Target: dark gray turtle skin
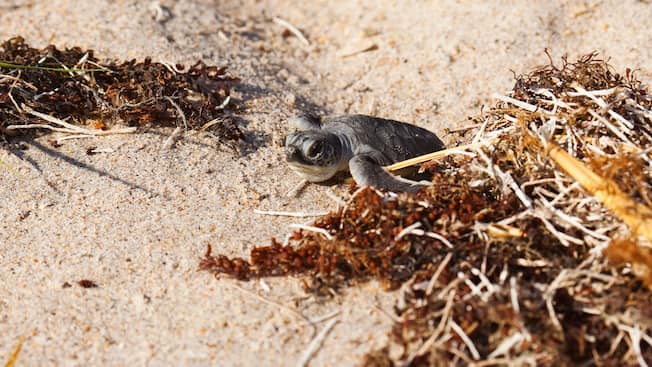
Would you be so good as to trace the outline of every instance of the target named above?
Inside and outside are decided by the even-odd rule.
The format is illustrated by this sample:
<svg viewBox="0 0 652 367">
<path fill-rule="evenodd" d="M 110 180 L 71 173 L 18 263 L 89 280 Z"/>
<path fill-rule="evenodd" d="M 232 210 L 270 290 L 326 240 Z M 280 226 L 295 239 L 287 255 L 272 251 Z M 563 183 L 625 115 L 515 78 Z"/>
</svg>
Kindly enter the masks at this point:
<svg viewBox="0 0 652 367">
<path fill-rule="evenodd" d="M 298 131 L 290 134 L 286 139 L 286 158 L 291 169 L 307 180 L 313 182 L 325 181 L 342 171 L 349 171 L 359 186 L 367 185 L 398 192 L 415 192 L 428 185 L 393 176 L 382 167 L 411 158 L 443 149 L 444 145 L 436 135 L 427 130 L 407 123 L 363 115 L 344 115 L 320 121 L 318 118 L 303 116 L 293 118 L 289 121 Z"/>
</svg>

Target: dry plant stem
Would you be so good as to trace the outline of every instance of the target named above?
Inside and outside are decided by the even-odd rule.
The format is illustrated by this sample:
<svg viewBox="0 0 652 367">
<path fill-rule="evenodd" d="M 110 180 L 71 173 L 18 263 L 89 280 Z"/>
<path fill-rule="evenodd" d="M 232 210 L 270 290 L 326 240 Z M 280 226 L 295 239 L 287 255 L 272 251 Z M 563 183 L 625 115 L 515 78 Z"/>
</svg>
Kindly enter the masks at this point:
<svg viewBox="0 0 652 367">
<path fill-rule="evenodd" d="M 582 87 L 576 84 L 574 87 L 579 93 L 581 95 L 589 97 L 591 99 L 602 108 L 606 109 L 608 114 L 613 118 L 623 125 L 626 129 L 630 130 L 634 128 L 631 122 L 627 120 L 623 117 L 611 109 L 607 109 L 607 103 L 601 99 L 595 96 L 613 94 L 616 90 L 616 88 L 612 88 L 607 90 L 599 91 L 594 91 L 588 92 Z"/>
<path fill-rule="evenodd" d="M 597 120 L 601 122 L 615 135 L 620 139 L 628 143 L 634 149 L 638 150 L 632 142 L 628 139 L 626 135 L 615 126 L 609 122 L 606 118 L 603 117 L 593 110 L 589 108 L 588 112 Z"/>
<path fill-rule="evenodd" d="M 18 342 L 8 360 L 4 365 L 4 367 L 14 367 L 16 364 L 16 362 L 21 351 L 24 341 L 24 337 L 21 336 L 18 341 Z"/>
<path fill-rule="evenodd" d="M 533 208 L 532 204 L 532 200 L 528 197 L 518 185 L 517 183 L 509 173 L 505 173 L 501 170 L 499 166 L 493 163 L 491 159 L 480 149 L 476 150 L 479 155 L 485 162 L 487 166 L 486 172 L 496 178 L 496 180 L 504 185 L 509 186 L 526 208 L 531 209 Z"/>
<path fill-rule="evenodd" d="M 614 280 L 614 277 L 593 271 L 587 270 L 580 270 L 583 265 L 595 262 L 584 261 L 578 268 L 572 269 L 563 269 L 559 274 L 548 286 L 544 292 L 544 297 L 549 316 L 553 324 L 557 330 L 562 331 L 563 329 L 559 320 L 556 315 L 552 301 L 556 290 L 579 283 L 583 277 L 592 280 L 598 280 L 608 284 Z"/>
<path fill-rule="evenodd" d="M 445 257 L 441 262 L 437 269 L 429 281 L 426 290 L 426 295 L 430 295 L 432 292 L 437 283 L 438 279 L 442 272 L 449 262 L 452 257 L 453 253 L 448 253 Z"/>
<path fill-rule="evenodd" d="M 484 119 L 484 120 L 480 125 L 480 127 L 473 139 L 471 144 L 476 144 L 486 137 L 486 129 L 489 123 L 489 119 Z"/>
<path fill-rule="evenodd" d="M 580 219 L 569 215 L 558 209 L 553 206 L 551 202 L 547 201 L 544 197 L 540 197 L 540 202 L 549 210 L 556 216 L 563 221 L 585 233 L 599 240 L 604 241 L 609 241 L 610 238 L 601 234 L 591 230 L 582 225 Z"/>
<path fill-rule="evenodd" d="M 393 313 L 382 308 L 379 304 L 375 303 L 371 305 L 371 306 L 389 319 L 396 323 L 399 323 L 403 321 L 402 318 L 401 318 L 397 316 Z"/>
<path fill-rule="evenodd" d="M 518 291 L 517 286 L 516 279 L 513 275 L 511 278 L 510 276 L 510 298 L 513 310 L 517 313 L 520 313 L 520 308 L 518 300 Z"/>
<path fill-rule="evenodd" d="M 305 322 L 312 327 L 314 332 L 315 326 L 310 319 L 303 315 L 302 313 L 295 309 L 277 302 L 273 301 L 261 296 L 256 293 L 246 289 L 234 283 L 229 283 L 232 287 L 261 301 L 270 305 L 272 305 L 289 312 L 290 313 Z"/>
<path fill-rule="evenodd" d="M 345 58 L 357 55 L 363 53 L 373 51 L 379 49 L 378 45 L 374 43 L 375 44 L 368 45 L 368 46 L 361 49 L 344 54 L 343 54 L 339 57 Z"/>
<path fill-rule="evenodd" d="M 532 216 L 539 219 L 544 225 L 548 231 L 558 239 L 563 246 L 569 247 L 571 243 L 578 245 L 582 245 L 583 241 L 582 240 L 569 235 L 556 229 L 554 225 L 547 219 L 545 215 L 541 213 L 541 209 L 536 211 L 530 211 Z"/>
<path fill-rule="evenodd" d="M 519 228 L 511 226 L 498 223 L 492 223 L 485 225 L 483 229 L 484 229 L 488 235 L 494 238 L 504 239 L 515 238 L 521 238 L 526 237 L 526 233 Z"/>
<path fill-rule="evenodd" d="M 565 279 L 567 274 L 567 269 L 563 269 L 559 274 L 550 284 L 547 289 L 544 296 L 546 303 L 546 307 L 549 314 L 550 319 L 555 327 L 559 331 L 563 330 L 560 322 L 556 315 L 552 301 L 555 291 L 560 288 L 562 283 Z"/>
<path fill-rule="evenodd" d="M 85 129 L 49 115 L 41 113 L 32 109 L 23 103 L 21 106 L 21 110 L 27 113 L 40 118 L 44 120 L 78 132 L 83 132 Z"/>
<path fill-rule="evenodd" d="M 529 112 L 535 112 L 540 109 L 538 107 L 528 103 L 518 100 L 514 98 L 498 94 L 492 94 L 492 98 L 495 98 L 504 102 L 506 102 L 523 109 Z M 544 111 L 547 112 L 549 111 Z"/>
<path fill-rule="evenodd" d="M 325 192 L 326 196 L 327 196 L 336 203 L 338 210 L 341 206 L 342 207 L 346 206 L 346 201 L 341 198 L 334 193 L 331 189 L 327 189 Z"/>
<path fill-rule="evenodd" d="M 257 209 L 254 209 L 254 213 L 262 215 L 279 216 L 284 216 L 300 218 L 312 217 L 316 217 L 323 216 L 328 214 L 328 212 L 318 212 L 314 213 L 298 212 L 273 211 L 265 211 Z"/>
<path fill-rule="evenodd" d="M 111 148 L 97 148 L 89 150 L 89 152 L 96 154 L 103 153 L 114 153 L 115 151 Z"/>
<path fill-rule="evenodd" d="M 483 272 L 476 268 L 472 268 L 471 271 L 472 274 L 480 278 L 479 286 L 478 288 L 480 289 L 484 287 L 487 291 L 482 295 L 486 302 L 488 302 L 489 297 L 494 293 L 501 287 L 493 284 L 489 279 Z"/>
<path fill-rule="evenodd" d="M 28 124 L 24 125 L 10 125 L 6 127 L 7 130 L 11 130 L 32 129 L 44 129 L 59 132 L 72 134 L 79 133 L 79 131 L 65 128 L 60 128 L 45 124 Z"/>
<path fill-rule="evenodd" d="M 31 70 L 52 71 L 63 72 L 67 72 L 72 75 L 71 73 L 74 72 L 83 73 L 95 71 L 104 71 L 109 69 L 104 68 L 100 69 L 71 69 L 65 66 L 62 68 L 43 67 L 39 66 L 34 66 L 14 64 L 3 62 L 0 61 L 0 69 L 4 68 L 9 69 L 16 69 L 20 70 L 22 69 Z"/>
<path fill-rule="evenodd" d="M 276 17 L 272 20 L 276 23 L 284 27 L 294 35 L 306 46 L 310 46 L 310 42 L 308 40 L 302 33 L 300 30 L 288 22 L 280 18 Z"/>
<path fill-rule="evenodd" d="M 529 335 L 518 332 L 508 337 L 503 340 L 495 350 L 490 353 L 487 357 L 490 360 L 497 356 L 504 355 L 508 355 L 510 349 L 511 349 L 518 344 L 522 344 L 525 340 L 529 338 Z"/>
<path fill-rule="evenodd" d="M 493 358 L 473 363 L 473 367 L 504 366 L 535 366 L 539 365 L 538 360 L 542 359 L 545 355 L 544 353 L 536 355 L 525 355 L 513 358 Z"/>
<path fill-rule="evenodd" d="M 204 131 L 213 126 L 221 122 L 221 118 L 218 117 L 206 123 L 198 130 L 203 131 Z M 230 101 L 231 96 L 227 96 L 221 105 L 217 106 L 216 109 L 223 109 L 227 106 Z"/>
<path fill-rule="evenodd" d="M 71 135 L 68 135 L 63 137 L 59 137 L 55 140 L 60 143 L 67 140 L 82 139 L 86 139 L 95 138 L 95 136 L 83 134 L 75 134 Z"/>
<path fill-rule="evenodd" d="M 423 344 L 404 361 L 401 365 L 402 367 L 406 367 L 411 365 L 414 359 L 422 355 L 432 348 L 435 343 L 445 329 L 450 317 L 450 312 L 452 308 L 454 299 L 456 292 L 455 290 L 450 290 L 440 321 L 437 327 L 434 331 Z"/>
<path fill-rule="evenodd" d="M 480 127 L 485 123 L 475 123 L 477 124 L 473 124 L 457 128 L 450 129 L 446 129 L 445 132 L 448 133 L 457 133 L 466 131 Z"/>
<path fill-rule="evenodd" d="M 311 226 L 300 224 L 290 224 L 289 227 L 295 229 L 299 229 L 316 232 L 321 234 L 325 236 L 328 240 L 332 240 L 333 236 L 326 230 L 322 228 Z"/>
<path fill-rule="evenodd" d="M 467 149 L 476 148 L 484 144 L 468 144 L 431 153 L 420 156 L 399 162 L 393 164 L 385 167 L 388 171 L 394 171 L 426 162 L 435 159 L 447 156 L 453 154 L 459 154 Z M 463 153 L 468 154 L 467 151 Z"/>
<path fill-rule="evenodd" d="M 316 324 L 333 318 L 341 313 L 341 311 L 339 310 L 335 310 L 333 311 L 328 313 L 321 316 L 315 317 L 309 319 L 311 323 Z"/>
<path fill-rule="evenodd" d="M 88 63 L 94 66 L 98 71 L 109 72 L 113 72 L 112 70 L 95 62 L 91 61 L 85 61 Z M 88 71 L 94 70 L 92 69 L 85 69 Z"/>
<path fill-rule="evenodd" d="M 230 99 L 231 99 L 230 95 L 228 96 L 226 96 L 226 97 L 222 103 L 218 106 L 216 106 L 216 109 L 223 109 L 230 103 Z"/>
<path fill-rule="evenodd" d="M 18 105 L 11 92 L 11 90 L 8 94 L 9 97 L 12 103 L 16 109 L 19 113 L 23 113 L 23 111 Z M 15 84 L 15 82 L 12 86 L 12 91 Z"/>
<path fill-rule="evenodd" d="M 474 360 L 480 360 L 480 355 L 472 341 L 460 326 L 452 319 L 449 320 L 449 325 L 468 347 Z"/>
<path fill-rule="evenodd" d="M 335 325 L 340 320 L 336 318 L 329 321 L 319 333 L 311 342 L 301 358 L 297 364 L 298 367 L 302 367 L 307 366 L 311 359 L 321 346 L 326 337 L 330 331 Z"/>
<path fill-rule="evenodd" d="M 398 241 L 402 239 L 405 236 L 413 233 L 413 231 L 422 226 L 421 222 L 415 222 L 402 230 L 395 236 L 394 241 Z"/>
<path fill-rule="evenodd" d="M 636 357 L 637 361 L 641 367 L 646 367 L 648 366 L 642 354 L 640 346 L 642 338 L 642 334 L 641 330 L 639 326 L 633 327 L 622 325 L 618 325 L 618 328 L 628 333 L 629 337 L 630 337 L 631 343 L 630 349 Z"/>
<path fill-rule="evenodd" d="M 399 241 L 404 237 L 408 235 L 425 236 L 436 239 L 443 243 L 447 247 L 452 249 L 453 245 L 443 236 L 437 233 L 429 231 L 427 232 L 418 228 L 421 227 L 421 222 L 417 222 L 407 227 L 402 230 L 395 236 L 394 241 Z"/>
<path fill-rule="evenodd" d="M 307 180 L 303 179 L 299 182 L 299 183 L 290 190 L 286 195 L 286 197 L 291 197 L 291 198 L 295 197 L 307 186 L 309 182 Z"/>
<path fill-rule="evenodd" d="M 26 128 L 44 128 L 56 131 L 71 133 L 82 134 L 92 136 L 102 136 L 114 134 L 124 134 L 133 133 L 136 131 L 136 127 L 131 127 L 119 129 L 114 129 L 105 131 L 101 130 L 90 130 L 69 123 L 49 115 L 38 112 L 23 104 L 21 107 L 24 112 L 62 127 L 55 127 L 48 125 L 39 124 L 21 125 L 13 125 L 7 126 L 7 130 L 21 129 Z"/>
<path fill-rule="evenodd" d="M 170 104 L 176 109 L 178 114 L 182 121 L 185 129 L 187 130 L 188 128 L 187 119 L 185 115 L 185 114 L 181 108 L 171 97 L 167 96 L 164 98 L 167 99 Z"/>
<path fill-rule="evenodd" d="M 4 74 L 0 74 L 0 83 L 1 83 L 5 80 L 11 80 L 11 81 L 23 84 L 33 90 L 37 92 L 38 88 L 34 86 L 34 85 L 19 78 Z"/>
<path fill-rule="evenodd" d="M 162 147 L 162 150 L 168 150 L 172 148 L 181 135 L 183 131 L 183 129 L 181 126 L 177 126 L 170 136 L 167 138 Z"/>
<path fill-rule="evenodd" d="M 627 224 L 634 234 L 642 236 L 652 243 L 652 209 L 631 199 L 628 195 L 620 190 L 615 182 L 602 178 L 594 172 L 583 163 L 570 155 L 560 147 L 553 143 L 549 143 L 546 150 L 549 156 L 569 175 L 578 181 L 584 188 L 598 199 L 604 206 L 612 211 L 622 220 Z"/>
</svg>

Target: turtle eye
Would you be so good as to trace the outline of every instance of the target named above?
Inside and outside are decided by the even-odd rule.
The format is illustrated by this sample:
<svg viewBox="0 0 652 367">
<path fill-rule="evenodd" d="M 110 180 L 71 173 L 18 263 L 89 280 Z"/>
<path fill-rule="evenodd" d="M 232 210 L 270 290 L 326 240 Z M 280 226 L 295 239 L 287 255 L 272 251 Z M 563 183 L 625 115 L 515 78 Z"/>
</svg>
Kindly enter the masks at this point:
<svg viewBox="0 0 652 367">
<path fill-rule="evenodd" d="M 323 149 L 323 143 L 321 142 L 315 142 L 310 146 L 308 150 L 307 155 L 309 158 L 315 158 L 322 153 Z"/>
</svg>

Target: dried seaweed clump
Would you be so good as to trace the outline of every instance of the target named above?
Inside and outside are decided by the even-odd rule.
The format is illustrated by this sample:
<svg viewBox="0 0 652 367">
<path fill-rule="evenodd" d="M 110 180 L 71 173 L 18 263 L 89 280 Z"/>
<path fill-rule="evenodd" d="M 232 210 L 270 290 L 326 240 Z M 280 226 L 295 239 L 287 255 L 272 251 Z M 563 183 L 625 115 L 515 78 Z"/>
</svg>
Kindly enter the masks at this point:
<svg viewBox="0 0 652 367">
<path fill-rule="evenodd" d="M 151 125 L 173 125 L 195 128 L 201 127 L 212 121 L 210 127 L 224 140 L 231 141 L 243 138 L 242 130 L 223 112 L 230 100 L 230 89 L 239 80 L 228 75 L 225 67 L 208 66 L 199 61 L 184 72 L 182 65 L 172 65 L 154 62 L 148 59 L 142 62 L 130 61 L 101 64 L 90 49 L 85 51 L 77 47 L 61 50 L 52 45 L 40 49 L 30 48 L 20 36 L 3 42 L 0 47 L 0 135 L 14 135 L 27 129 L 40 128 L 71 133 L 78 130 L 75 126 L 65 125 L 66 121 L 78 126 L 91 125 L 96 130 L 106 130 L 111 123 L 118 122 L 132 126 Z"/>
<path fill-rule="evenodd" d="M 464 133 L 470 143 L 466 149 L 450 149 L 446 158 L 425 165 L 434 175 L 432 187 L 413 196 L 381 192 L 366 187 L 353 194 L 345 207 L 316 221 L 313 229 L 295 232 L 287 245 L 276 244 L 253 249 L 250 261 L 207 254 L 199 266 L 218 275 L 229 274 L 241 279 L 271 275 L 309 274 L 313 288 L 341 286 L 376 278 L 389 289 L 400 288 L 395 310 L 398 319 L 391 332 L 391 344 L 369 354 L 362 363 L 367 366 L 510 365 L 596 365 L 600 366 L 641 365 L 652 362 L 652 313 L 649 306 L 652 273 L 650 200 L 652 192 L 652 123 L 652 98 L 631 73 L 616 74 L 608 64 L 592 53 L 573 63 L 550 64 L 518 77 L 511 94 L 496 96 L 499 101 L 491 110 L 473 119 L 480 124 Z"/>
<path fill-rule="evenodd" d="M 299 242 L 299 246 L 282 245 L 274 241 L 271 246 L 253 248 L 250 261 L 234 259 L 219 255 L 211 257 L 209 252 L 200 267 L 214 272 L 230 274 L 244 280 L 254 277 L 297 274 L 311 274 L 318 283 L 334 287 L 352 280 L 375 278 L 381 280 L 387 289 L 394 289 L 412 277 L 416 271 L 432 265 L 432 260 L 450 251 L 453 246 L 446 237 L 457 237 L 471 233 L 476 221 L 513 212 L 519 206 L 513 194 L 503 197 L 501 192 L 485 185 L 471 188 L 465 182 L 455 183 L 455 177 L 442 175 L 436 185 L 449 193 L 439 196 L 423 195 L 419 198 L 400 197 L 392 194 L 385 194 L 370 188 L 364 188 L 355 193 L 345 209 L 317 221 L 314 225 L 332 234 L 332 239 L 302 231 L 295 232 L 290 239 Z M 476 246 L 483 246 L 477 238 L 472 238 Z M 486 208 L 481 212 L 473 211 L 478 207 Z M 447 233 L 445 237 L 437 233 Z"/>
</svg>

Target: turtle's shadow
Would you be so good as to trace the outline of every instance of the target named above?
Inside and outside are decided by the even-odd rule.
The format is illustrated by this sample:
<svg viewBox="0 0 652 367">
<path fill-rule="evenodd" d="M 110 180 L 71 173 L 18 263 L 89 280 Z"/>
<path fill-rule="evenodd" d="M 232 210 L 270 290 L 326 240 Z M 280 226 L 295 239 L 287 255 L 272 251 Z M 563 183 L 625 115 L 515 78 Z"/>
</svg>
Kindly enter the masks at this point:
<svg viewBox="0 0 652 367">
<path fill-rule="evenodd" d="M 240 82 L 233 88 L 241 94 L 241 98 L 233 102 L 242 106 L 255 105 L 254 101 L 265 98 L 271 98 L 276 100 L 271 106 L 268 102 L 260 105 L 268 110 L 257 110 L 253 108 L 249 110 L 245 107 L 242 114 L 235 116 L 238 126 L 243 128 L 245 136 L 240 145 L 240 157 L 245 157 L 272 143 L 272 131 L 250 130 L 246 127 L 252 124 L 251 116 L 262 113 L 278 116 L 279 121 L 271 125 L 271 130 L 288 131 L 287 118 L 298 114 L 320 115 L 327 113 L 327 109 L 323 107 L 316 101 L 307 96 L 304 91 L 310 88 L 300 88 L 312 83 L 297 73 L 292 73 L 292 68 L 282 63 L 268 63 L 258 66 L 255 70 L 256 80 L 252 82 Z M 287 79 L 279 76 L 281 70 L 285 70 L 292 74 L 295 78 L 297 85 L 288 82 Z M 291 94 L 293 99 L 291 107 L 285 97 Z"/>
<path fill-rule="evenodd" d="M 267 87 L 262 87 L 258 85 L 250 83 L 240 83 L 234 88 L 241 92 L 244 97 L 237 102 L 246 103 L 253 100 L 266 97 L 273 96 L 278 100 L 279 104 L 284 105 L 288 102 L 283 100 L 284 94 L 278 91 L 281 90 L 294 94 L 294 109 L 297 113 L 301 113 L 313 115 L 318 115 L 326 113 L 328 110 L 313 100 L 303 95 L 298 95 L 294 93 L 295 87 L 284 81 L 279 78 L 274 78 L 280 85 L 273 88 Z M 310 82 L 305 81 L 305 85 Z"/>
</svg>

